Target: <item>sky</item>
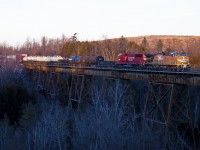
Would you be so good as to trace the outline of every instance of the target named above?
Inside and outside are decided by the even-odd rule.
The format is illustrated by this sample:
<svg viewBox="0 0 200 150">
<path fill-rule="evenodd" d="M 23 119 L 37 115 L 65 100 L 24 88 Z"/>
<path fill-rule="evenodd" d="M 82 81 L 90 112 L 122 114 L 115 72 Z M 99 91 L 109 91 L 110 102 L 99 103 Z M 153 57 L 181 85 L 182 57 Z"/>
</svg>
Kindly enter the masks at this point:
<svg viewBox="0 0 200 150">
<path fill-rule="evenodd" d="M 117 38 L 122 36 L 126 37 L 130 37 L 150 35 L 193 35 L 200 36 L 200 0 L 0 0 L 0 43 L 7 43 L 13 46 L 20 45 L 28 39 L 34 39 L 38 41 L 44 36 L 51 38 L 60 38 L 63 34 L 69 37 L 76 33 L 77 33 L 78 40 L 82 41 L 101 40 L 107 38 Z"/>
</svg>

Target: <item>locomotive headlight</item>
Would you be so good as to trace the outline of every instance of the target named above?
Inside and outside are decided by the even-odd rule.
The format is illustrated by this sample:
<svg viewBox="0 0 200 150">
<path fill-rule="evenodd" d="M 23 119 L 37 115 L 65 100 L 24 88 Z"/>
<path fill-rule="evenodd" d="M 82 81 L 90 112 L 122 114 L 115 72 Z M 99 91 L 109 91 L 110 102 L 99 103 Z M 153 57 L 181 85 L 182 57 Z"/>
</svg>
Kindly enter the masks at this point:
<svg viewBox="0 0 200 150">
<path fill-rule="evenodd" d="M 185 59 L 184 59 L 177 59 L 177 61 L 184 63 L 189 61 Z"/>
</svg>

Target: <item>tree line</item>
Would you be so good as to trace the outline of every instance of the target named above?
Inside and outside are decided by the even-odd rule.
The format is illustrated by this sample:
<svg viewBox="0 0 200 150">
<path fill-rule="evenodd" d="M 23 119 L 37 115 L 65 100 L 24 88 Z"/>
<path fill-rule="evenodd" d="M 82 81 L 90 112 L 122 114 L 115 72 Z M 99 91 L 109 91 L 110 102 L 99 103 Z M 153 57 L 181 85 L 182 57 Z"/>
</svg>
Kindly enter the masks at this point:
<svg viewBox="0 0 200 150">
<path fill-rule="evenodd" d="M 54 39 L 43 36 L 39 42 L 34 39 L 27 38 L 25 42 L 22 45 L 14 47 L 6 43 L 0 43 L 0 55 L 11 55 L 19 53 L 24 53 L 30 55 L 60 55 L 65 57 L 75 55 L 83 56 L 88 55 L 88 56 L 97 55 L 101 55 L 107 60 L 116 60 L 117 56 L 120 52 L 168 52 L 173 51 L 186 52 L 190 58 L 190 63 L 193 65 L 200 65 L 200 61 L 199 57 L 200 51 L 199 52 L 200 46 L 200 38 L 196 37 L 175 37 L 177 36 L 167 38 L 163 38 L 163 36 L 159 36 L 155 38 L 150 37 L 152 36 L 143 37 L 138 41 L 135 37 L 135 39 L 126 38 L 122 36 L 118 38 L 113 39 L 109 39 L 105 38 L 104 40 L 98 41 L 79 41 L 76 32 L 73 36 L 69 36 L 63 35 L 59 38 Z"/>
</svg>

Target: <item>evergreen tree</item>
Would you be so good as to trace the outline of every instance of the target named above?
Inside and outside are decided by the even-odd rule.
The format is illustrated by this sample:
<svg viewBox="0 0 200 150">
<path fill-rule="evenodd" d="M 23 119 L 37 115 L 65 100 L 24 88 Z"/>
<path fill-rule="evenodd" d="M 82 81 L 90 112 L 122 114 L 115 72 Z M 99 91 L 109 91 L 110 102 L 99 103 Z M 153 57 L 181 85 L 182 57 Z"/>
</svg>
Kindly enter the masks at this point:
<svg viewBox="0 0 200 150">
<path fill-rule="evenodd" d="M 36 111 L 35 106 L 31 103 L 33 102 L 29 101 L 28 104 L 27 103 L 25 107 L 22 111 L 22 115 L 20 120 L 20 124 L 22 128 L 26 129 L 30 127 L 32 126 L 30 125 L 33 125 L 36 119 Z"/>
<path fill-rule="evenodd" d="M 162 40 L 158 40 L 156 47 L 158 52 L 162 52 L 163 48 L 163 44 Z"/>
<path fill-rule="evenodd" d="M 142 48 L 141 51 L 145 51 L 143 52 L 147 51 L 147 50 L 149 46 L 148 42 L 146 38 L 147 37 L 144 37 L 141 44 Z"/>
</svg>

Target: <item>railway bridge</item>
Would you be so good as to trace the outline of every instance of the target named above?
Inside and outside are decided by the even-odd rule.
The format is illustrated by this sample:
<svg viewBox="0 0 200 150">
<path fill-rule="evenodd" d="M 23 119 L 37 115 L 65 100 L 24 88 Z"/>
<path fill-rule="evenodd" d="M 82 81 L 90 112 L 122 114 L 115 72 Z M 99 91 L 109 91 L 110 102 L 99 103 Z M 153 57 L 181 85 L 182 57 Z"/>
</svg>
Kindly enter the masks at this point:
<svg viewBox="0 0 200 150">
<path fill-rule="evenodd" d="M 145 121 L 145 125 L 152 126 L 160 125 L 164 125 L 169 128 L 173 128 L 175 124 L 180 123 L 189 125 L 185 132 L 185 134 L 188 130 L 193 138 L 194 145 L 196 145 L 194 130 L 194 107 L 195 103 L 191 99 L 192 92 L 188 89 L 192 86 L 196 87 L 200 86 L 200 72 L 179 72 L 167 71 L 149 70 L 125 68 L 124 69 L 118 68 L 102 68 L 70 66 L 48 65 L 44 65 L 37 63 L 26 63 L 25 68 L 33 73 L 34 80 L 38 83 L 49 84 L 46 86 L 50 88 L 46 90 L 48 91 L 52 90 L 51 86 L 55 86 L 55 82 L 58 82 L 57 86 L 61 87 L 65 87 L 68 94 L 70 104 L 76 102 L 78 108 L 80 107 L 83 95 L 84 83 L 87 82 L 87 78 L 90 77 L 99 76 L 105 78 L 105 80 L 110 80 L 115 81 L 120 80 L 124 80 L 128 82 L 131 80 L 139 80 L 148 82 L 147 96 L 144 105 L 144 109 L 143 118 Z M 70 76 L 72 81 L 64 80 Z"/>
</svg>

